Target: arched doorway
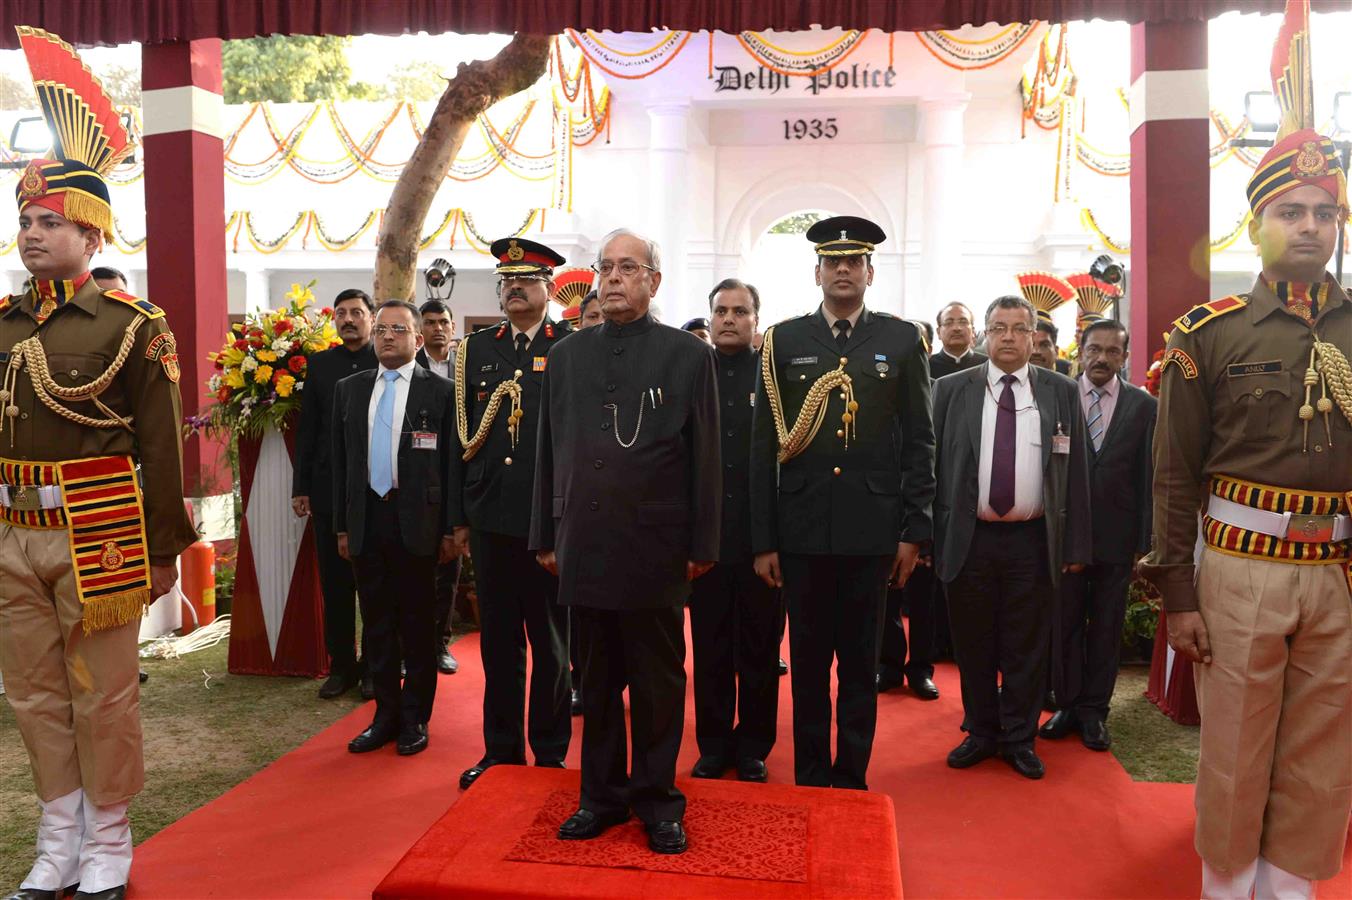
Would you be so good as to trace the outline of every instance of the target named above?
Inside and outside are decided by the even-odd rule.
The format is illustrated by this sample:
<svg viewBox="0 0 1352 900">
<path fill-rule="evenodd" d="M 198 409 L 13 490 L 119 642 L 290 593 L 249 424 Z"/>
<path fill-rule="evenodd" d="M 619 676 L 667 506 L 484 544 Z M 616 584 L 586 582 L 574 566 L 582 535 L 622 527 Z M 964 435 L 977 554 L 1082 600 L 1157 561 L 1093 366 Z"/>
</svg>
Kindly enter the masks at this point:
<svg viewBox="0 0 1352 900">
<path fill-rule="evenodd" d="M 835 214 L 832 210 L 808 209 L 791 213 L 777 220 L 755 238 L 746 262 L 746 280 L 758 287 L 762 302 L 760 318 L 762 329 L 777 322 L 809 312 L 820 303 L 820 295 L 815 286 L 813 276 L 814 257 L 809 253 L 804 235 L 811 224 Z"/>
</svg>

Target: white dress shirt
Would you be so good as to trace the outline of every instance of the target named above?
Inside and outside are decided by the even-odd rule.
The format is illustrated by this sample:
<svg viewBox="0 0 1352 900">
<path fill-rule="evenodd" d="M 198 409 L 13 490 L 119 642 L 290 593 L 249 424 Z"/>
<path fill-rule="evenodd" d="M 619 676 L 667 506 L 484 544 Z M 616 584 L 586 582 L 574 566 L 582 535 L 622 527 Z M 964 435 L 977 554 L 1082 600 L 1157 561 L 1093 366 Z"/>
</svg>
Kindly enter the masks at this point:
<svg viewBox="0 0 1352 900">
<path fill-rule="evenodd" d="M 849 334 L 852 336 L 865 307 L 862 302 L 851 315 L 844 317 L 850 324 Z M 837 334 L 835 326 L 838 319 L 831 316 L 825 308 L 824 304 L 819 307 L 819 311 L 826 323 L 834 338 Z"/>
<path fill-rule="evenodd" d="M 940 351 L 946 356 L 955 362 L 959 364 L 974 352 L 970 347 L 961 354 L 956 357 L 945 348 L 941 346 Z"/>
<path fill-rule="evenodd" d="M 514 325 L 511 326 L 512 338 L 514 347 L 517 336 L 523 333 L 527 334 L 527 346 L 529 347 L 533 342 L 544 321 L 542 317 L 542 319 L 523 332 Z"/>
<path fill-rule="evenodd" d="M 1016 412 L 1016 431 L 1015 492 L 1014 505 L 1004 516 L 996 515 L 989 502 L 998 402 L 1004 387 L 1001 379 L 1005 373 L 995 365 L 986 362 L 986 388 L 983 407 L 978 480 L 979 485 L 978 518 L 984 521 L 1024 521 L 1036 518 L 1044 513 L 1041 419 L 1030 381 L 1030 367 L 1026 364 L 1013 374 L 1016 380 L 1012 387 Z"/>
<path fill-rule="evenodd" d="M 391 439 L 392 484 L 395 489 L 399 484 L 399 444 L 404 428 L 405 414 L 409 389 L 413 370 L 416 365 L 415 361 L 411 360 L 396 370 L 400 375 L 392 384 L 395 391 L 394 408 L 392 416 Z M 375 385 L 368 406 L 368 436 L 374 435 L 375 418 L 380 399 L 387 388 L 384 373 L 389 370 L 382 364 L 374 371 Z M 370 464 L 371 455 L 368 447 L 368 486 L 371 478 Z"/>
<path fill-rule="evenodd" d="M 429 352 L 427 356 L 430 371 L 443 377 L 449 379 L 453 379 L 454 363 L 454 354 L 448 354 L 447 360 L 441 361 L 434 358 Z"/>
</svg>

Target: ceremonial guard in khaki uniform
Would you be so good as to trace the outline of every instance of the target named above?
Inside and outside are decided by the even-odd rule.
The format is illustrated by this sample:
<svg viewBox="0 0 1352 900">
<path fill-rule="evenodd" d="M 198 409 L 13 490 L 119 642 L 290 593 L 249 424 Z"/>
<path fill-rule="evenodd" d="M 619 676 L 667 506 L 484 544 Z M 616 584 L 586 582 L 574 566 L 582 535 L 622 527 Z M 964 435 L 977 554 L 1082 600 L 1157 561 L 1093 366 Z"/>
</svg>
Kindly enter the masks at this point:
<svg viewBox="0 0 1352 900">
<path fill-rule="evenodd" d="M 77 897 L 118 898 L 124 894 L 133 851 L 126 807 L 143 783 L 142 738 L 138 710 L 137 628 L 144 606 L 175 584 L 175 557 L 197 538 L 183 505 L 179 371 L 175 342 L 158 307 L 118 290 L 101 291 L 88 274 L 89 258 L 113 232 L 105 175 L 131 148 L 116 112 L 70 46 L 40 29 L 18 29 L 53 140 L 54 159 L 32 161 L 18 180 L 19 248 L 31 278 L 24 293 L 0 299 L 0 668 L 30 760 L 41 809 L 36 862 L 15 897 L 42 900 L 79 882 Z"/>
<path fill-rule="evenodd" d="M 817 254 L 816 278 L 824 299 L 818 311 L 774 325 L 765 334 L 754 409 L 750 478 L 752 539 L 757 573 L 774 586 L 783 586 L 789 617 L 796 784 L 864 789 L 877 715 L 876 673 L 888 583 L 904 584 L 916 562 L 920 544 L 931 538 L 931 508 L 934 495 L 934 445 L 927 349 L 915 324 L 865 307 L 862 298 L 872 279 L 871 252 L 886 236 L 876 224 L 856 217 L 835 217 L 818 222 L 807 232 Z M 832 762 L 830 676 L 833 660 L 837 665 L 837 753 Z"/>
<path fill-rule="evenodd" d="M 460 786 L 467 789 L 487 768 L 499 764 L 526 764 L 527 731 L 536 766 L 562 767 L 571 736 L 567 609 L 557 603 L 558 578 L 538 565 L 527 543 L 531 521 L 537 433 L 540 419 L 541 388 L 550 349 L 572 331 L 567 325 L 550 321 L 547 313 L 553 270 L 567 261 L 545 244 L 514 238 L 495 241 L 490 248 L 498 263 L 500 303 L 508 318 L 495 327 L 466 336 L 456 356 L 455 383 L 459 446 L 453 456 L 449 503 L 459 542 L 470 542 L 479 598 L 481 651 L 485 678 L 483 709 L 484 758 L 461 774 Z M 528 714 L 526 685 L 527 639 L 532 660 Z"/>
<path fill-rule="evenodd" d="M 1195 842 L 1203 863 L 1204 897 L 1312 897 L 1312 881 L 1332 877 L 1341 867 L 1352 805 L 1352 612 L 1348 568 L 1352 547 L 1352 368 L 1352 302 L 1324 268 L 1347 214 L 1345 180 L 1334 143 L 1307 128 L 1290 132 L 1290 119 L 1249 182 L 1250 234 L 1263 256 L 1263 272 L 1250 293 L 1205 303 L 1176 321 L 1166 349 L 1155 447 L 1154 548 L 1145 570 L 1162 591 L 1173 648 L 1195 661 L 1202 723 Z M 1195 567 L 1199 509 L 1202 547 Z"/>
</svg>

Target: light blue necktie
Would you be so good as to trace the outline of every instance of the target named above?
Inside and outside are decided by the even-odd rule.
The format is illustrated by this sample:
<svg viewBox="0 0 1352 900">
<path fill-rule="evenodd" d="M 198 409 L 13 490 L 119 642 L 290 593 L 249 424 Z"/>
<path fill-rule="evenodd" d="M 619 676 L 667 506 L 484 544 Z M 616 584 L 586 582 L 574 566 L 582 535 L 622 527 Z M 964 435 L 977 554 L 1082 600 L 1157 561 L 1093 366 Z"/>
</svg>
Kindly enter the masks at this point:
<svg viewBox="0 0 1352 900">
<path fill-rule="evenodd" d="M 1095 452 L 1101 450 L 1104 435 L 1103 418 L 1101 399 L 1105 392 L 1099 388 L 1091 388 L 1089 392 L 1092 398 L 1087 419 L 1087 425 L 1092 446 Z"/>
<path fill-rule="evenodd" d="M 385 496 L 393 488 L 393 473 L 391 453 L 392 435 L 396 388 L 395 383 L 399 376 L 399 371 L 386 371 L 381 374 L 386 383 L 384 390 L 378 402 L 373 427 L 371 432 L 370 459 L 370 482 L 372 490 L 379 496 Z"/>
</svg>

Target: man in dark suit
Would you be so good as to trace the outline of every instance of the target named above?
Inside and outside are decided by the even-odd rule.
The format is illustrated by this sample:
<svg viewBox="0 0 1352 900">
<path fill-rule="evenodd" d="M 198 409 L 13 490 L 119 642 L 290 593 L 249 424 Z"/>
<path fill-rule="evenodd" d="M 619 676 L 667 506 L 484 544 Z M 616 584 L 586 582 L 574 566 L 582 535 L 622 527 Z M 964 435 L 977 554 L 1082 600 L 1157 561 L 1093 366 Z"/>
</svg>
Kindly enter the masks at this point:
<svg viewBox="0 0 1352 900">
<path fill-rule="evenodd" d="M 756 287 L 736 279 L 724 279 L 710 292 L 710 320 L 716 357 L 723 462 L 721 542 L 718 565 L 694 582 L 689 605 L 693 653 L 696 735 L 701 757 L 692 769 L 693 777 L 718 778 L 734 766 L 740 781 L 764 782 L 767 778 L 765 760 L 775 743 L 778 700 L 778 655 L 784 611 L 779 593 L 756 576 L 753 565 L 748 474 L 754 394 L 760 356 L 751 347 L 761 303 Z"/>
<path fill-rule="evenodd" d="M 371 699 L 369 677 L 361 678 L 356 653 L 356 583 L 351 565 L 339 555 L 335 532 L 332 487 L 334 475 L 331 460 L 332 415 L 337 382 L 353 374 L 375 369 L 378 363 L 371 341 L 374 308 L 370 297 L 360 289 L 345 289 L 334 300 L 334 323 L 343 344 L 309 357 L 297 429 L 293 479 L 292 509 L 297 516 L 312 515 L 324 608 L 324 636 L 330 660 L 330 675 L 318 692 L 321 698 L 330 699 L 341 695 L 362 680 L 363 698 Z"/>
<path fill-rule="evenodd" d="M 1052 652 L 1061 654 L 1064 674 L 1058 710 L 1039 731 L 1044 738 L 1060 738 L 1078 729 L 1086 748 L 1107 751 L 1111 743 L 1106 721 L 1118 670 L 1126 603 L 1134 562 L 1150 550 L 1152 507 L 1152 450 L 1158 402 L 1149 393 L 1122 380 L 1119 375 L 1128 357 L 1128 332 L 1120 322 L 1101 319 L 1085 326 L 1080 356 L 1084 370 L 1077 380 L 1089 441 L 1093 550 L 1093 563 L 1083 572 L 1064 576 L 1061 593 L 1062 641 Z"/>
<path fill-rule="evenodd" d="M 419 307 L 423 345 L 415 355 L 415 363 L 447 379 L 453 379 L 456 354 L 450 347 L 456 329 L 451 310 L 443 300 L 433 298 L 426 301 Z M 439 645 L 437 669 L 444 674 L 455 674 L 458 670 L 458 662 L 449 648 L 450 632 L 458 585 L 462 569 L 463 558 L 457 555 L 452 561 L 438 565 L 436 579 L 436 633 Z"/>
<path fill-rule="evenodd" d="M 943 307 L 936 318 L 940 348 L 930 356 L 930 374 L 932 379 L 938 379 L 954 372 L 973 367 L 987 361 L 987 356 L 975 351 L 974 315 L 968 306 L 960 302 L 953 302 Z"/>
<path fill-rule="evenodd" d="M 1071 361 L 1060 358 L 1058 344 L 1059 330 L 1052 321 L 1049 313 L 1040 311 L 1037 315 L 1037 324 L 1034 336 L 1034 346 L 1030 361 L 1033 365 L 1052 370 L 1069 377 L 1072 373 Z"/>
<path fill-rule="evenodd" d="M 864 790 L 876 725 L 879 645 L 888 583 L 905 584 L 915 566 L 922 543 L 930 538 L 934 451 L 926 349 L 915 324 L 864 307 L 864 294 L 873 277 L 871 253 L 886 236 L 876 224 L 856 217 L 834 217 L 820 221 L 807 232 L 818 260 L 814 275 L 824 297 L 818 311 L 774 325 L 764 337 L 761 377 L 757 380 L 751 463 L 751 519 L 756 571 L 770 586 L 783 587 L 789 615 L 796 784 Z M 837 751 L 832 761 L 830 680 L 833 661 L 837 664 Z"/>
<path fill-rule="evenodd" d="M 544 378 L 530 543 L 542 565 L 560 578 L 560 602 L 575 609 L 583 676 L 583 734 L 580 808 L 559 827 L 560 840 L 590 839 L 635 813 L 645 824 L 651 849 L 662 854 L 685 852 L 684 797 L 673 784 L 684 719 L 684 604 L 692 580 L 710 570 L 719 552 L 721 480 L 718 403 L 712 348 L 690 334 L 656 323 L 648 310 L 661 279 L 659 251 L 654 243 L 623 229 L 603 239 L 595 266 L 606 322 L 571 335 L 552 349 Z M 626 778 L 624 686 L 628 685 L 632 724 L 632 773 Z"/>
<path fill-rule="evenodd" d="M 452 383 L 415 364 L 414 355 L 421 343 L 417 308 L 403 300 L 382 303 L 373 328 L 379 367 L 374 374 L 361 373 L 339 381 L 334 400 L 332 443 L 334 480 L 334 521 L 340 555 L 354 563 L 367 642 L 367 660 L 375 688 L 376 711 L 372 724 L 347 745 L 351 753 L 370 752 L 396 738 L 399 755 L 414 755 L 427 747 L 429 722 L 436 685 L 435 569 L 461 549 L 455 544 L 447 495 L 454 438 Z M 400 688 L 401 649 L 406 674 Z"/>
<path fill-rule="evenodd" d="M 1024 777 L 1041 778 L 1045 771 L 1032 746 L 1044 691 L 1056 593 L 1063 571 L 1080 572 L 1091 560 L 1087 442 L 1076 383 L 1052 371 L 1029 365 L 1036 319 L 1035 307 L 1022 297 L 999 297 L 986 311 L 989 363 L 939 379 L 934 385 L 934 417 L 937 446 L 935 521 L 935 561 L 937 577 L 946 585 L 968 736 L 948 757 L 950 767 L 967 768 L 999 753 Z"/>
<path fill-rule="evenodd" d="M 498 296 L 507 320 L 466 337 L 458 352 L 456 377 L 457 444 L 452 457 L 451 505 L 457 540 L 470 542 L 479 598 L 481 654 L 485 679 L 483 706 L 484 756 L 460 776 L 460 787 L 466 790 L 493 764 L 526 764 L 526 689 L 527 639 L 530 645 L 529 740 L 536 766 L 561 767 L 571 738 L 570 683 L 567 665 L 568 623 L 565 609 L 558 604 L 558 579 L 538 565 L 527 541 L 531 522 L 536 437 L 541 414 L 541 386 L 551 348 L 571 331 L 564 325 L 551 322 L 547 315 L 553 271 L 566 260 L 549 247 L 523 238 L 495 240 L 489 251 L 497 258 Z"/>
</svg>

